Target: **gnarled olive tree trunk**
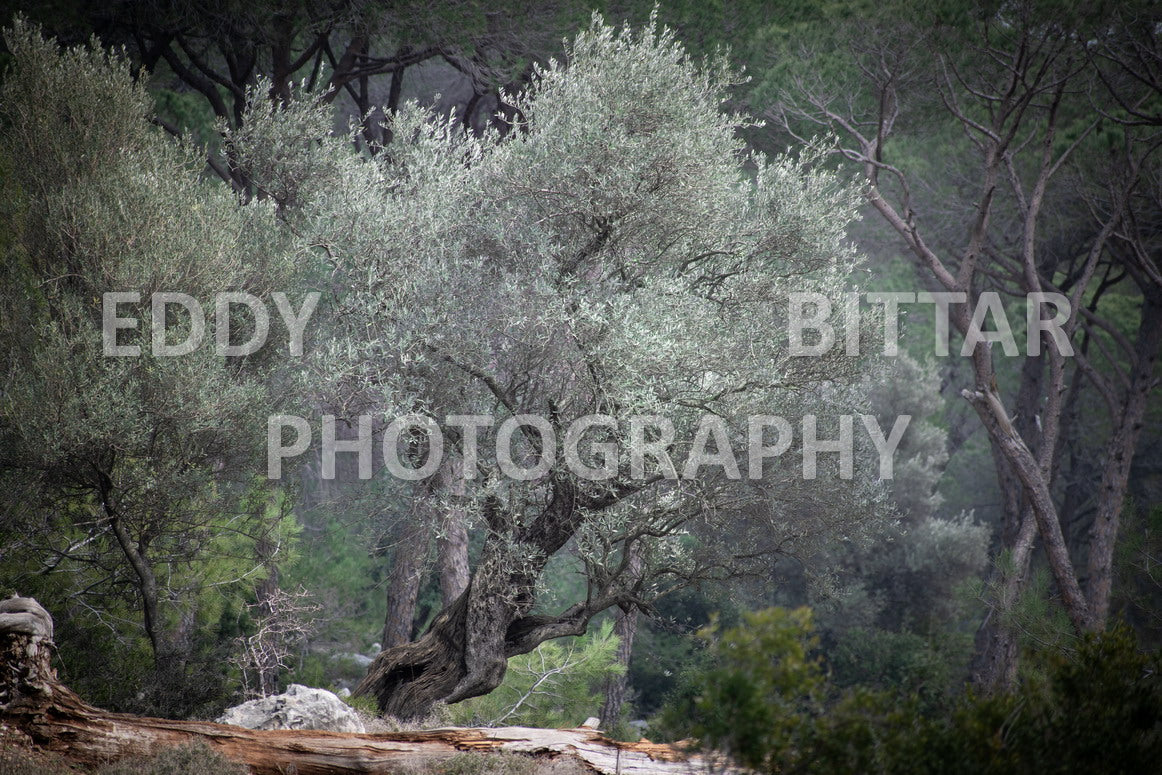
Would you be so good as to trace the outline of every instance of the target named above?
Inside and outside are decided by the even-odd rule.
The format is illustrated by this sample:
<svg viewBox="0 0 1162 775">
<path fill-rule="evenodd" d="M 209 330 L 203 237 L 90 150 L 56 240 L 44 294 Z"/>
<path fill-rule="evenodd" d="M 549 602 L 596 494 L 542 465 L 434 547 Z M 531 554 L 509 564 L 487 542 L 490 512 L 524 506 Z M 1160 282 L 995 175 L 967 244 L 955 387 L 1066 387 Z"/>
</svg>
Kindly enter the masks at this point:
<svg viewBox="0 0 1162 775">
<path fill-rule="evenodd" d="M 489 693 L 504 679 L 507 658 L 534 650 L 538 644 L 553 638 L 583 634 L 592 615 L 622 601 L 614 592 L 574 605 L 557 616 L 529 615 L 535 601 L 535 584 L 548 559 L 565 544 L 580 526 L 587 510 L 611 505 L 617 498 L 597 499 L 582 494 L 570 480 L 560 476 L 553 482 L 553 494 L 538 517 L 526 527 L 517 529 L 494 501 L 484 508 L 491 531 L 465 591 L 437 615 L 430 628 L 416 641 L 387 649 L 378 655 L 354 694 L 375 696 L 382 714 L 406 719 L 425 717 L 437 701 L 452 703 Z"/>
<path fill-rule="evenodd" d="M 488 693 L 504 679 L 507 657 L 529 652 L 548 638 L 583 633 L 592 612 L 580 606 L 560 617 L 532 617 L 527 615 L 534 602 L 534 585 L 545 561 L 537 557 L 514 569 L 511 548 L 498 539 L 489 539 L 482 559 L 461 596 L 439 613 L 426 633 L 414 642 L 395 646 L 379 653 L 355 694 L 376 696 L 381 713 L 400 718 L 418 718 L 428 715 L 435 702 L 455 702 Z"/>
</svg>

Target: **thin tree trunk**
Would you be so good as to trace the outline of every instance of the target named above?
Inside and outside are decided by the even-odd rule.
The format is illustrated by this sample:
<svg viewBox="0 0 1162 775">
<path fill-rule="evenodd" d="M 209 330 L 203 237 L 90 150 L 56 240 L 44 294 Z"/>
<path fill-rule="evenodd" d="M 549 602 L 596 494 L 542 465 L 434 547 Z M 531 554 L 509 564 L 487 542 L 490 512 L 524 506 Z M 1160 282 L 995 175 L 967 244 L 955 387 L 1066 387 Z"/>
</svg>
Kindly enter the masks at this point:
<svg viewBox="0 0 1162 775">
<path fill-rule="evenodd" d="M 277 14 L 274 23 L 274 33 L 271 45 L 271 55 L 272 71 L 270 93 L 270 98 L 277 104 L 287 105 L 291 98 L 291 67 L 290 48 L 294 38 L 293 19 L 288 13 Z"/>
<path fill-rule="evenodd" d="M 614 633 L 619 639 L 616 657 L 617 663 L 622 669 L 620 673 L 606 678 L 604 688 L 604 700 L 600 716 L 602 728 L 609 728 L 619 722 L 629 683 L 628 669 L 637 628 L 639 612 L 637 606 L 628 606 L 621 609 L 614 624 Z M 626 572 L 630 579 L 636 581 L 641 576 L 643 544 L 639 541 L 634 541 L 625 549 L 628 553 Z"/>
<path fill-rule="evenodd" d="M 971 669 L 971 681 L 980 690 L 991 693 L 1012 689 L 1016 683 L 1019 655 L 1019 637 L 1011 619 L 1011 613 L 1026 583 L 1036 532 L 1036 523 L 1027 504 L 1022 484 L 1009 460 L 994 443 L 990 445 L 1002 500 L 1002 521 L 1000 551 L 991 573 L 987 589 L 989 610 L 977 630 Z M 1016 401 L 1017 413 L 1013 426 L 1033 452 L 1037 450 L 1041 441 L 1039 428 L 1035 418 L 1040 401 L 1044 371 L 1042 357 L 1029 356 L 1022 365 L 1021 380 Z"/>
<path fill-rule="evenodd" d="M 402 95 L 402 89 L 406 66 L 401 64 L 391 72 L 391 76 L 387 102 L 385 106 L 386 115 L 383 117 L 388 120 L 382 128 L 382 143 L 385 148 L 392 142 L 394 134 L 389 122 L 397 115 Z M 397 55 L 405 55 L 411 53 L 411 47 L 404 45 L 398 50 Z M 369 130 L 365 129 L 365 133 Z"/>
<path fill-rule="evenodd" d="M 619 639 L 615 661 L 624 669 L 621 673 L 607 677 L 604 684 L 604 700 L 600 715 L 601 728 L 608 729 L 617 724 L 620 720 L 629 684 L 628 670 L 640 613 L 636 607 L 630 607 L 628 611 L 622 611 L 618 614 L 612 631 Z"/>
<path fill-rule="evenodd" d="M 1062 603 L 1076 631 L 1080 633 L 1088 630 L 1090 619 L 1086 599 L 1082 592 L 1072 565 L 1046 478 L 1047 473 L 1014 428 L 996 392 L 995 386 L 979 384 L 976 391 L 962 391 L 962 395 L 972 403 L 988 432 L 991 441 L 1005 456 L 1023 486 L 1028 505 L 1035 519 L 1052 572 L 1062 599 Z"/>
<path fill-rule="evenodd" d="M 437 548 L 442 606 L 447 607 L 463 594 L 469 583 L 469 539 L 466 524 L 466 514 L 458 504 L 451 500 L 442 509 L 442 527 L 437 542 Z M 450 466 L 446 464 L 440 471 L 442 490 L 450 499 L 462 495 L 463 482 L 456 480 Z"/>
<path fill-rule="evenodd" d="M 279 589 L 279 568 L 273 560 L 274 548 L 268 536 L 264 535 L 258 541 L 256 545 L 257 560 L 267 569 L 266 577 L 257 583 L 255 591 L 260 616 L 267 617 L 275 613 L 271 603 Z M 278 686 L 280 675 L 279 667 L 276 660 L 273 664 L 258 666 L 259 691 L 264 697 L 278 692 Z"/>
<path fill-rule="evenodd" d="M 1010 626 L 1009 612 L 1019 592 L 1028 561 L 1022 566 L 1003 560 L 1006 555 L 1011 560 L 1023 536 L 1031 546 L 1036 527 L 1031 514 L 1021 507 L 1024 501 L 1021 485 L 1007 460 L 995 446 L 990 445 L 1002 501 L 1000 548 L 996 555 L 985 592 L 988 610 L 976 632 L 970 672 L 973 685 L 988 694 L 1010 688 L 1015 681 L 1019 654 L 1016 634 Z"/>
<path fill-rule="evenodd" d="M 429 522 L 419 509 L 414 509 L 405 519 L 392 554 L 392 565 L 389 577 L 387 593 L 387 607 L 381 643 L 384 650 L 410 642 L 418 597 L 427 559 L 431 528 Z"/>
<path fill-rule="evenodd" d="M 1112 590 L 1114 550 L 1131 467 L 1144 419 L 1147 402 L 1155 383 L 1154 373 L 1162 340 L 1162 303 L 1148 294 L 1144 297 L 1142 317 L 1135 349 L 1136 360 L 1130 374 L 1130 384 L 1123 410 L 1107 446 L 1098 500 L 1098 511 L 1090 531 L 1087 596 L 1090 608 L 1090 628 L 1103 630 L 1108 617 Z"/>
<path fill-rule="evenodd" d="M 469 578 L 468 555 L 468 536 L 464 521 L 463 512 L 451 511 L 445 518 L 443 531 L 437 542 L 440 571 L 440 582 L 442 605 L 446 607 L 457 599 L 467 587 Z"/>
<path fill-rule="evenodd" d="M 990 585 L 993 598 L 990 602 L 990 610 L 977 632 L 972 669 L 972 680 L 975 686 L 990 694 L 1013 688 L 1016 683 L 1019 658 L 1019 636 L 1009 616 L 1027 580 L 1036 530 L 1036 522 L 1030 511 L 1026 510 L 1010 549 L 1006 562 L 998 562 L 993 571 Z"/>
<path fill-rule="evenodd" d="M 116 511 L 108 502 L 109 493 L 102 495 L 105 505 L 106 513 L 110 515 L 110 525 L 118 544 L 137 577 L 137 588 L 140 595 L 144 628 L 153 653 L 155 670 L 167 677 L 182 668 L 180 656 L 175 639 L 166 632 L 160 611 L 160 599 L 157 578 L 141 547 L 133 541 Z"/>
</svg>

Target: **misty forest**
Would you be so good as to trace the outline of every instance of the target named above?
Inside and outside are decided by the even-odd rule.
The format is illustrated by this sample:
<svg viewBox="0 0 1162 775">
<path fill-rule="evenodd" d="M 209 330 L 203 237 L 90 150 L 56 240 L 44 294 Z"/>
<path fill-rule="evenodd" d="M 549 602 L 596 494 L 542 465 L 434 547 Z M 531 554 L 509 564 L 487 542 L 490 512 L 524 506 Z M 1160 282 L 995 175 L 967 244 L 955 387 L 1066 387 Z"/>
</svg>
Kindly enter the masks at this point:
<svg viewBox="0 0 1162 775">
<path fill-rule="evenodd" d="M 727 773 L 1150 773 L 1162 759 L 1162 12 L 1151 2 L 686 0 L 397 0 L 0 1 L 0 772 L 15 775 L 237 773 L 476 775 Z"/>
</svg>

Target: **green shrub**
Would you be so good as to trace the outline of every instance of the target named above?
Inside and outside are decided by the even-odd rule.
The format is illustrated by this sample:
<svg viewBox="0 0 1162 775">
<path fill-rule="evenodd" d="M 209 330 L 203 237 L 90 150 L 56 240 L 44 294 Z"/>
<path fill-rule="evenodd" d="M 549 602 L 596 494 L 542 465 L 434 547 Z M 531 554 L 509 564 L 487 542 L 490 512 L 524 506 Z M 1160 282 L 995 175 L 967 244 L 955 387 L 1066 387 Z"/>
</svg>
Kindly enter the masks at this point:
<svg viewBox="0 0 1162 775">
<path fill-rule="evenodd" d="M 1043 762 L 1042 772 L 1066 773 L 1075 771 L 1140 773 L 1155 770 L 1162 761 L 1162 686 L 1159 675 L 1162 665 L 1162 652 L 1144 653 L 1137 650 L 1133 633 L 1122 625 L 1109 632 L 1084 638 L 1073 659 L 1059 654 L 1051 660 L 1047 695 L 1034 701 L 1026 715 L 1015 726 L 1014 742 L 1024 751 L 1027 765 Z"/>
<path fill-rule="evenodd" d="M 788 609 L 777 607 L 745 614 L 743 624 L 718 633 L 715 624 L 699 633 L 710 642 L 715 665 L 704 672 L 662 716 L 657 726 L 670 734 L 685 732 L 753 769 L 773 768 L 776 756 L 790 748 L 822 697 L 825 681 L 819 661 L 810 655 L 816 643 L 812 633 L 812 618 L 810 608 Z"/>
<path fill-rule="evenodd" d="M 919 692 L 851 687 L 826 706 L 820 699 L 837 694 L 809 654 L 814 644 L 809 610 L 771 609 L 746 616 L 744 625 L 713 637 L 712 653 L 716 666 L 703 674 L 688 699 L 668 711 L 670 720 L 686 718 L 684 729 L 670 730 L 698 736 L 704 745 L 728 753 L 740 764 L 771 773 L 858 773 L 890 775 L 1007 775 L 1011 773 L 1064 774 L 1078 772 L 1096 775 L 1155 771 L 1162 758 L 1162 654 L 1139 652 L 1132 633 L 1125 627 L 1080 639 L 1075 651 L 1045 656 L 1045 677 L 1015 693 L 979 698 L 968 692 L 939 713 Z"/>
<path fill-rule="evenodd" d="M 929 707 L 935 707 L 946 701 L 948 688 L 953 681 L 953 662 L 927 638 L 911 632 L 894 632 L 874 627 L 868 628 L 856 627 L 840 634 L 835 645 L 827 651 L 828 663 L 831 670 L 831 679 L 839 689 L 858 686 L 888 691 L 897 690 L 916 695 Z"/>
</svg>

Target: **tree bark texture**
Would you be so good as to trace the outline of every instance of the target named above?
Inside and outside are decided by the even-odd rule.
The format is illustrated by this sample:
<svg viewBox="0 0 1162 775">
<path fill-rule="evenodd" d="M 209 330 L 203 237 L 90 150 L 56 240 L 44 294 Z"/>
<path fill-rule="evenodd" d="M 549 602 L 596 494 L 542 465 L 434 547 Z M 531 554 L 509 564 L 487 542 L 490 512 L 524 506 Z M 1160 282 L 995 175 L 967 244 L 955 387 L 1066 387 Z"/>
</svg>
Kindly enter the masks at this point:
<svg viewBox="0 0 1162 775">
<path fill-rule="evenodd" d="M 387 606 L 381 644 L 384 650 L 408 643 L 411 639 L 417 601 L 427 559 L 431 528 L 430 522 L 414 510 L 411 514 L 407 515 L 392 553 L 392 566 L 389 574 L 387 594 Z"/>
<path fill-rule="evenodd" d="M 977 631 L 971 671 L 973 684 L 987 692 L 999 692 L 1014 688 L 1016 684 L 1019 653 L 1019 633 L 1010 618 L 1010 613 L 1015 605 L 1027 579 L 1036 532 L 1036 524 L 1032 514 L 1026 511 L 1022 519 L 1016 536 L 1006 545 L 1012 548 L 1008 563 L 996 563 L 991 576 L 989 605 L 990 609 Z"/>
<path fill-rule="evenodd" d="M 574 605 L 556 616 L 529 614 L 535 601 L 536 582 L 549 558 L 567 542 L 585 518 L 585 506 L 598 509 L 612 502 L 587 498 L 569 479 L 554 480 L 553 493 L 538 517 L 525 527 L 517 528 L 497 503 L 484 509 L 490 529 L 478 563 L 463 594 L 438 614 L 426 633 L 415 642 L 387 648 L 378 655 L 354 694 L 375 696 L 381 713 L 403 719 L 424 718 L 437 702 L 453 703 L 488 693 L 502 682 L 509 657 L 527 653 L 546 640 L 584 633 L 591 616 L 623 601 L 616 590 L 607 590 L 599 596 Z"/>
<path fill-rule="evenodd" d="M 469 583 L 469 540 L 464 509 L 453 502 L 442 510 L 441 527 L 437 541 L 437 548 L 442 606 L 447 607 L 463 594 Z M 440 469 L 442 491 L 453 497 L 463 497 L 464 482 L 458 478 L 447 464 Z"/>
<path fill-rule="evenodd" d="M 623 672 L 606 678 L 604 688 L 604 700 L 600 716 L 601 724 L 604 728 L 609 728 L 619 722 L 626 697 L 629 682 L 628 669 L 640 613 L 636 607 L 632 607 L 627 611 L 620 611 L 615 622 L 613 631 L 619 640 L 616 656 L 616 662 L 624 668 Z"/>
</svg>

